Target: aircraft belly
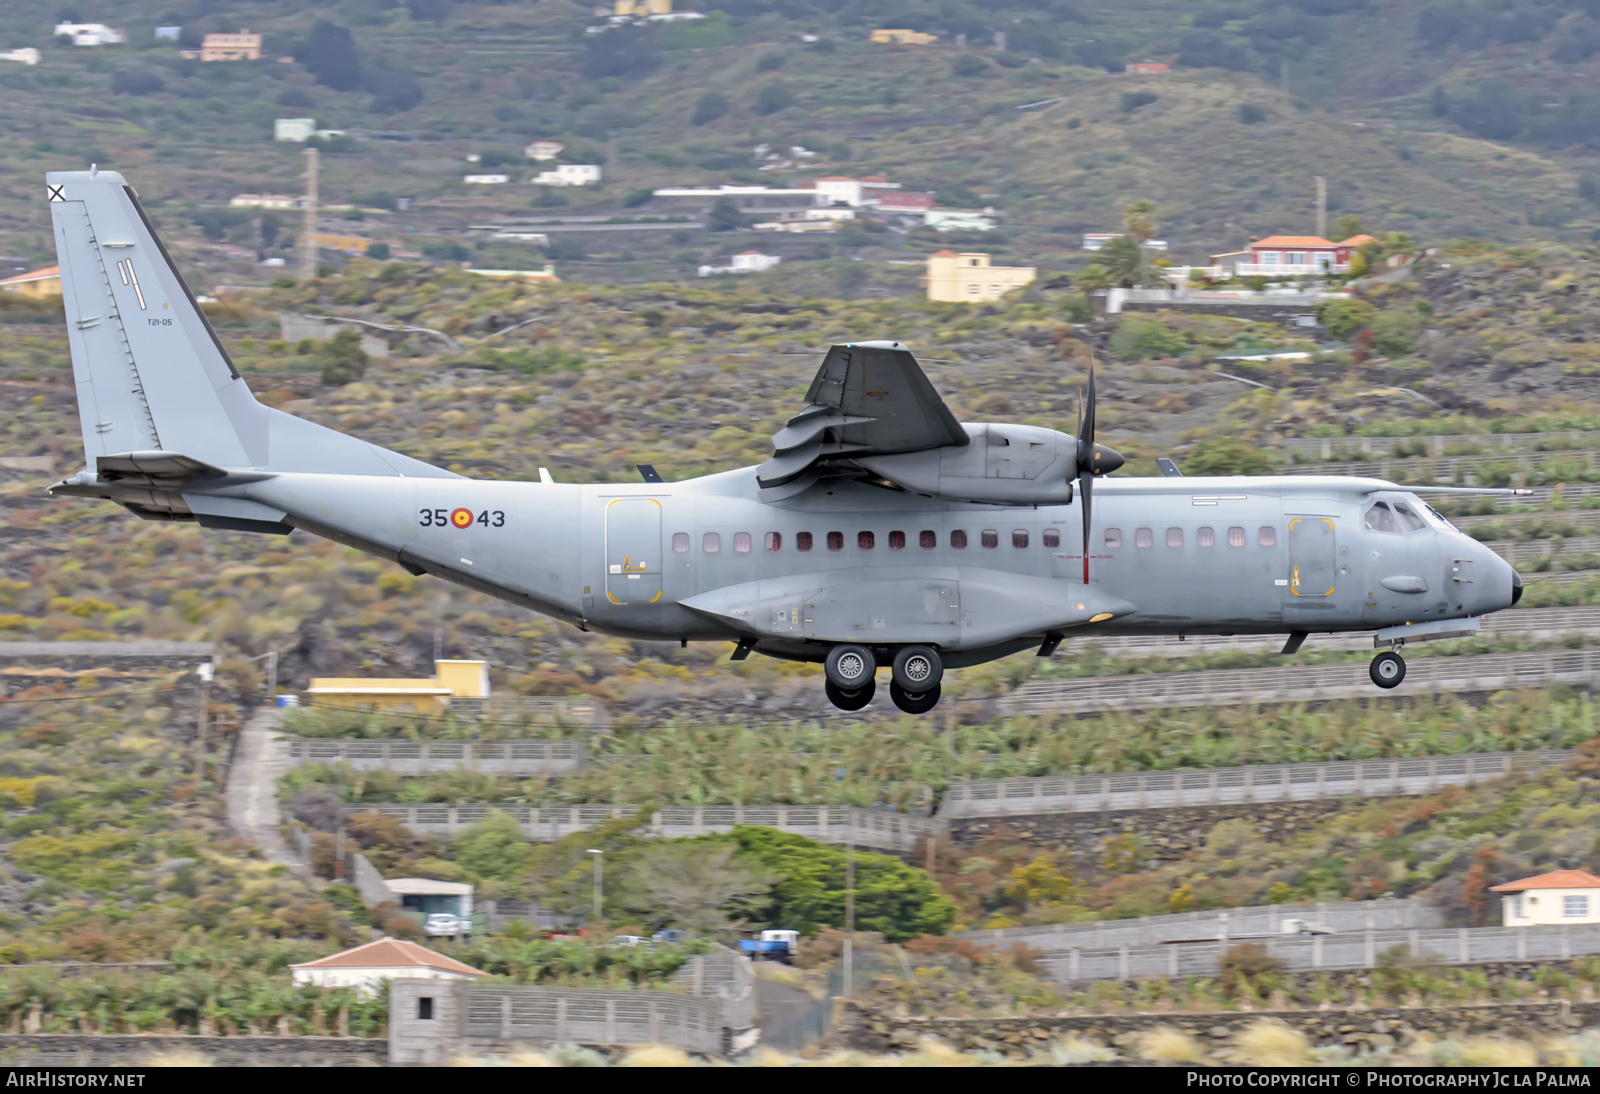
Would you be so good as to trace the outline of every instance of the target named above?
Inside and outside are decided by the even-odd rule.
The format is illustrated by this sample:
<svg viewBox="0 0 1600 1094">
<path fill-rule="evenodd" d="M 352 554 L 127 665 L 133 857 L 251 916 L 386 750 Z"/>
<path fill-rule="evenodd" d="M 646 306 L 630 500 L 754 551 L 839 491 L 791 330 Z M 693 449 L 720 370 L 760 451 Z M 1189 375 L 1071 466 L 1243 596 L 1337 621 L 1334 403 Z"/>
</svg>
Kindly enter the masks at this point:
<svg viewBox="0 0 1600 1094">
<path fill-rule="evenodd" d="M 725 586 L 683 600 L 684 606 L 728 623 L 751 635 L 822 642 L 925 643 L 951 649 L 976 648 L 1085 625 L 1095 616 L 1120 617 L 1138 610 L 1131 603 L 1095 587 L 976 568 L 936 567 L 889 577 L 878 572 L 861 570 L 780 577 Z"/>
</svg>

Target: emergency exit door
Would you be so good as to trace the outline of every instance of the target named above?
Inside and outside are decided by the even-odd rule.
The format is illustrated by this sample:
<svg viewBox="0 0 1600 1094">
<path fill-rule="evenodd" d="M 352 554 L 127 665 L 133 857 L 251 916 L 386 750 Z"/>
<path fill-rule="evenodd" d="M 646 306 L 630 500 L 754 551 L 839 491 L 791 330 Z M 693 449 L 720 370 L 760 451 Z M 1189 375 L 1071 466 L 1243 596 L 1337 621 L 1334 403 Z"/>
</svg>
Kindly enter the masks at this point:
<svg viewBox="0 0 1600 1094">
<path fill-rule="evenodd" d="M 630 497 L 611 499 L 606 508 L 605 560 L 606 564 L 606 593 L 610 602 L 617 605 L 658 603 L 662 596 L 662 519 L 660 502 L 653 498 Z"/>
</svg>

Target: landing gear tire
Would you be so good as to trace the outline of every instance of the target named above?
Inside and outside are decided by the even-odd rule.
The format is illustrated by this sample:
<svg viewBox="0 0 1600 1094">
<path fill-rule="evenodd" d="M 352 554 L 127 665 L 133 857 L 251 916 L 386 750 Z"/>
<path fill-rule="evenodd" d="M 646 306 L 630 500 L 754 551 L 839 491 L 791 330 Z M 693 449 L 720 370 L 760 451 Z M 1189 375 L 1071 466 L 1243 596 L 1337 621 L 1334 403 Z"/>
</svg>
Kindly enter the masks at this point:
<svg viewBox="0 0 1600 1094">
<path fill-rule="evenodd" d="M 890 693 L 893 703 L 902 711 L 909 714 L 923 714 L 932 710 L 937 704 L 941 696 L 940 684 L 935 683 L 931 688 L 921 692 L 908 692 L 900 686 L 897 681 L 891 681 Z"/>
<path fill-rule="evenodd" d="M 830 680 L 825 680 L 825 693 L 832 704 L 843 711 L 855 711 L 863 709 L 870 703 L 875 693 L 875 681 L 870 678 L 865 686 L 856 690 L 848 692 L 841 690 Z"/>
<path fill-rule="evenodd" d="M 905 693 L 920 694 L 937 688 L 942 680 L 942 662 L 937 651 L 927 646 L 914 645 L 901 648 L 893 660 L 893 680 Z"/>
<path fill-rule="evenodd" d="M 843 644 L 832 647 L 825 661 L 826 679 L 842 693 L 851 693 L 872 685 L 877 665 L 872 651 L 866 647 L 853 644 Z"/>
<path fill-rule="evenodd" d="M 1372 682 L 1380 688 L 1391 689 L 1396 687 L 1404 680 L 1406 673 L 1406 664 L 1398 654 L 1393 652 L 1384 652 L 1374 658 L 1369 667 L 1369 674 Z"/>
</svg>

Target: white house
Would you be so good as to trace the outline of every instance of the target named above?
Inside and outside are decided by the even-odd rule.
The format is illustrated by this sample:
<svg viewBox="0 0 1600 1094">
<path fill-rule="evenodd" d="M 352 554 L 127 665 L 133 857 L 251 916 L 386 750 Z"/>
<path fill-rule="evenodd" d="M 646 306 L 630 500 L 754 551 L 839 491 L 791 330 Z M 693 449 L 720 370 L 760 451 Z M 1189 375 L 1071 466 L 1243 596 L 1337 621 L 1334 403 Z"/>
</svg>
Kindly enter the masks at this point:
<svg viewBox="0 0 1600 1094">
<path fill-rule="evenodd" d="M 0 61 L 9 61 L 21 63 L 28 65 L 38 65 L 40 58 L 40 53 L 38 49 L 31 47 L 25 47 L 8 51 L 0 51 Z"/>
<path fill-rule="evenodd" d="M 733 273 L 740 274 L 764 271 L 781 263 L 781 256 L 770 255 L 751 249 L 732 256 L 729 265 L 721 266 L 703 265 L 698 268 L 699 276 L 705 277 L 720 273 Z"/>
<path fill-rule="evenodd" d="M 488 185 L 505 184 L 510 181 L 509 176 L 504 174 L 473 174 L 464 176 L 463 182 L 467 184 Z"/>
<path fill-rule="evenodd" d="M 1600 923 L 1600 878 L 1583 871 L 1570 869 L 1556 871 L 1494 886 L 1490 890 L 1502 894 L 1502 921 L 1504 926 L 1521 926 L 1581 923 Z"/>
<path fill-rule="evenodd" d="M 229 205 L 233 207 L 256 207 L 270 209 L 295 209 L 301 207 L 301 198 L 278 194 L 239 194 L 230 199 Z"/>
<path fill-rule="evenodd" d="M 600 182 L 602 175 L 601 166 L 589 164 L 560 164 L 552 170 L 542 171 L 531 180 L 535 185 L 580 186 Z"/>
<path fill-rule="evenodd" d="M 316 120 L 312 118 L 284 118 L 275 120 L 274 129 L 274 141 L 291 142 L 304 142 L 316 133 Z"/>
<path fill-rule="evenodd" d="M 565 147 L 562 143 L 548 140 L 541 140 L 530 143 L 525 147 L 524 154 L 527 159 L 538 161 L 551 160 L 555 159 Z"/>
<path fill-rule="evenodd" d="M 874 204 L 880 191 L 900 189 L 900 184 L 890 182 L 882 176 L 873 176 L 861 179 L 839 176 L 831 176 L 815 179 L 814 187 L 819 205 L 831 205 L 841 202 L 852 207 Z"/>
<path fill-rule="evenodd" d="M 935 208 L 924 211 L 924 226 L 939 231 L 989 231 L 995 229 L 995 221 L 990 214 L 993 210 L 982 210 L 942 209 Z"/>
<path fill-rule="evenodd" d="M 71 38 L 74 45 L 90 47 L 111 44 L 119 44 L 126 41 L 126 34 L 123 30 L 110 28 L 102 24 L 70 23 L 63 22 L 56 25 L 53 32 L 55 36 L 66 36 Z"/>
<path fill-rule="evenodd" d="M 294 983 L 331 987 L 353 987 L 368 993 L 376 991 L 382 982 L 405 978 L 467 980 L 488 974 L 413 942 L 386 937 L 315 961 L 289 965 Z"/>
<path fill-rule="evenodd" d="M 1123 237 L 1123 233 L 1084 233 L 1083 238 L 1083 249 L 1087 251 L 1099 251 L 1112 241 Z"/>
</svg>

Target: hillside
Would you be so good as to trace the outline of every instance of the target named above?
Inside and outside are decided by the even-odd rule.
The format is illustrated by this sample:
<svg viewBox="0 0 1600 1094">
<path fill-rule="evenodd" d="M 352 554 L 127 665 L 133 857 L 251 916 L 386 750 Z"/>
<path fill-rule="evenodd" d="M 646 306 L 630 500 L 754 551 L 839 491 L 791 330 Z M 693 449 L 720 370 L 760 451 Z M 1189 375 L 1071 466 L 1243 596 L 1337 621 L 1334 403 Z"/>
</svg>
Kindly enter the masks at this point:
<svg viewBox="0 0 1600 1094">
<path fill-rule="evenodd" d="M 994 9 L 906 2 L 873 14 L 946 33 L 935 46 L 873 46 L 859 10 L 729 2 L 724 19 L 587 36 L 588 5 L 348 1 L 313 11 L 275 0 L 177 11 L 143 0 L 98 15 L 130 29 L 127 45 L 81 50 L 47 41 L 55 10 L 40 0 L 21 0 L 0 16 L 7 42 L 43 46 L 41 65 L 0 67 L 0 252 L 44 263 L 52 253 L 38 181 L 42 171 L 97 163 L 124 171 L 182 247 L 224 284 L 265 281 L 260 265 L 202 251 L 201 237 L 291 259 L 296 217 L 219 208 L 238 192 L 298 192 L 303 148 L 270 140 L 273 118 L 305 115 L 344 133 L 323 149 L 323 202 L 365 206 L 365 224 L 330 210 L 323 231 L 351 230 L 449 262 L 473 253 L 469 226 L 519 216 L 628 213 L 654 187 L 734 181 L 777 184 L 815 174 L 888 172 L 909 188 L 936 190 L 940 203 L 998 209 L 1001 233 L 963 241 L 1056 269 L 1081 261 L 1078 233 L 1114 228 L 1130 196 L 1155 199 L 1176 261 L 1198 261 L 1262 233 L 1312 230 L 1312 175 L 1327 177 L 1331 210 L 1435 242 L 1463 236 L 1512 242 L 1528 236 L 1585 238 L 1597 227 L 1581 151 L 1547 134 L 1518 150 L 1492 143 L 1518 134 L 1451 120 L 1479 100 L 1473 65 L 1503 66 L 1544 44 L 1416 52 L 1420 10 L 1408 1 L 1380 13 L 1355 4 L 1320 5 L 1290 17 L 1274 9 L 1183 12 L 1150 1 L 1127 8 L 1017 0 Z M 551 249 L 562 277 L 594 282 L 679 278 L 701 261 L 760 242 L 802 265 L 854 252 L 874 277 L 900 283 L 890 260 L 913 261 L 941 241 L 881 236 L 794 240 L 689 230 L 562 234 Z M 197 64 L 150 35 L 157 21 L 180 16 L 186 37 L 247 24 L 265 33 L 267 56 L 257 63 Z M 564 142 L 564 159 L 604 165 L 604 185 L 558 191 L 528 185 L 520 148 L 534 137 Z M 800 145 L 817 153 L 792 171 L 759 171 L 752 147 Z M 1169 77 L 1128 78 L 1105 71 L 1147 56 L 1179 64 Z M 463 186 L 469 155 L 518 179 L 510 186 Z M 1213 54 L 1182 44 L 1194 35 L 1220 35 L 1246 52 Z M 331 21 L 319 42 L 345 43 L 332 61 L 310 48 L 314 22 Z M 1294 55 L 1288 96 L 1278 83 L 1280 55 Z M 1588 60 L 1541 65 L 1580 79 Z M 1004 53 L 991 43 L 997 29 L 1010 36 Z M 1428 98 L 1439 80 L 1451 105 Z"/>
</svg>

